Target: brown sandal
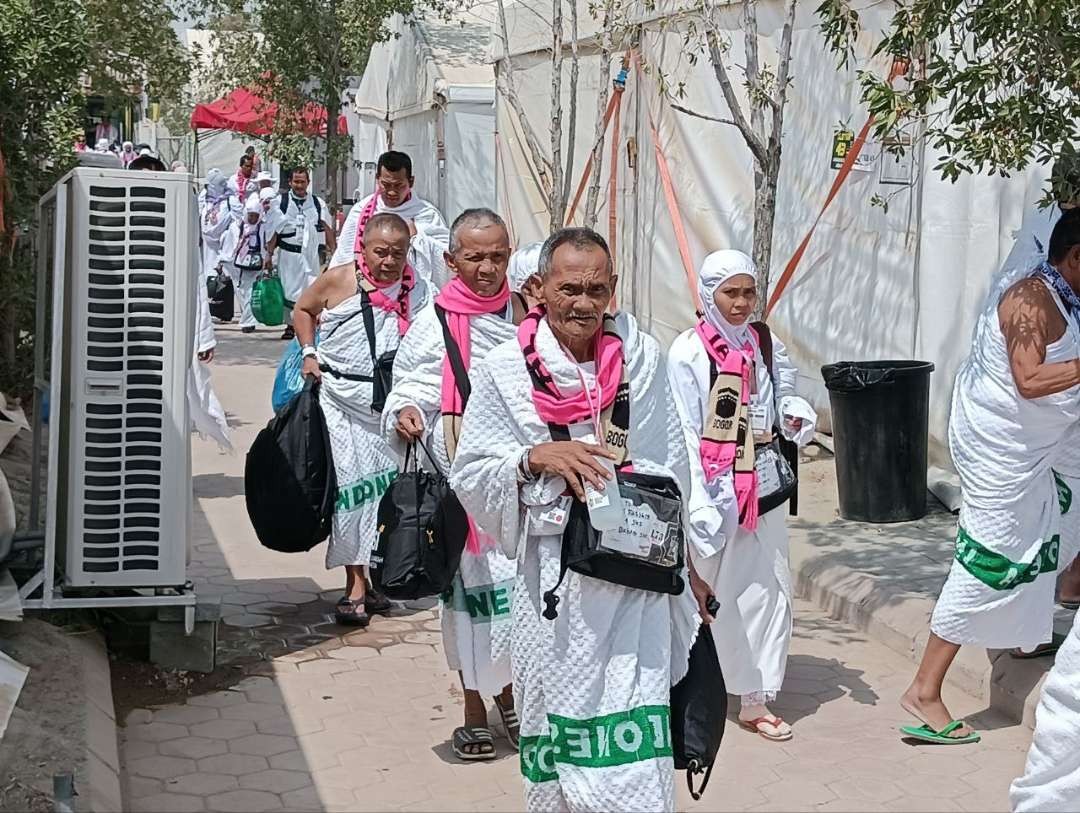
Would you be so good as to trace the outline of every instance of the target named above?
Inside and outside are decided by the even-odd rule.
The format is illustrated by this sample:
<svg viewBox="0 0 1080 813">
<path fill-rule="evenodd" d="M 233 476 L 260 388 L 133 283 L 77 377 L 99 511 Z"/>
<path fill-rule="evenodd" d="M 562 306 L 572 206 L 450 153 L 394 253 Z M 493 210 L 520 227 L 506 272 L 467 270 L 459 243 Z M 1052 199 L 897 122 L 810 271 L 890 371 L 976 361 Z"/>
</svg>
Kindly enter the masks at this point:
<svg viewBox="0 0 1080 813">
<path fill-rule="evenodd" d="M 791 740 L 793 736 L 793 732 L 789 729 L 787 732 L 779 734 L 770 734 L 762 729 L 762 725 L 768 725 L 776 728 L 785 723 L 783 719 L 774 715 L 771 719 L 768 717 L 761 717 L 750 720 L 738 720 L 739 727 L 745 730 L 755 733 L 770 741 L 780 742 Z"/>
</svg>

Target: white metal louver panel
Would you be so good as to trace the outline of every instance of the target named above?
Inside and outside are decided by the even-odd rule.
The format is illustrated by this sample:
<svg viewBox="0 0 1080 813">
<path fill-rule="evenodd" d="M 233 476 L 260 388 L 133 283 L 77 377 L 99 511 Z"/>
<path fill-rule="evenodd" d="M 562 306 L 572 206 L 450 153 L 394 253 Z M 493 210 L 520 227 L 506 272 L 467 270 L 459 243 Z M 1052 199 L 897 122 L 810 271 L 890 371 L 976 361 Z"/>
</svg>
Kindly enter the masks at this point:
<svg viewBox="0 0 1080 813">
<path fill-rule="evenodd" d="M 75 587 L 174 586 L 184 583 L 189 526 L 190 450 L 186 379 L 192 356 L 192 304 L 196 274 L 197 237 L 193 232 L 193 195 L 186 175 L 108 170 L 79 169 L 72 174 L 70 264 L 69 427 L 68 506 L 66 528 L 65 584 Z"/>
</svg>

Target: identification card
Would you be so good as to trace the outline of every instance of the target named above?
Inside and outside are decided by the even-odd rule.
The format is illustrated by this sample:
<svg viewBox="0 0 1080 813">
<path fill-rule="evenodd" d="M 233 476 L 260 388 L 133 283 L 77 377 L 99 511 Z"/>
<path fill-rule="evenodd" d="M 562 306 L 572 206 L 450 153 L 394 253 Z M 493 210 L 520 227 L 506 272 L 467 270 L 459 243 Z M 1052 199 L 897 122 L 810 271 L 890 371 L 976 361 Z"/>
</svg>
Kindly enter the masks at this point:
<svg viewBox="0 0 1080 813">
<path fill-rule="evenodd" d="M 652 507 L 647 504 L 634 505 L 632 501 L 624 498 L 624 518 L 618 530 L 603 532 L 600 542 L 600 546 L 609 550 L 648 560 L 653 559 L 654 549 L 662 556 L 670 531 L 669 524 L 658 518 Z"/>
<path fill-rule="evenodd" d="M 765 405 L 759 405 L 751 404 L 749 407 L 751 426 L 754 435 L 763 435 L 769 431 L 769 427 L 767 421 L 767 409 Z"/>
<path fill-rule="evenodd" d="M 554 504 L 538 512 L 537 518 L 544 526 L 542 533 L 555 533 L 561 531 L 564 527 L 568 519 L 571 497 L 563 496 Z"/>
<path fill-rule="evenodd" d="M 778 459 L 776 451 L 771 447 L 765 447 L 757 450 L 755 461 L 755 468 L 759 498 L 770 496 L 779 490 L 782 486 L 778 470 Z"/>
</svg>

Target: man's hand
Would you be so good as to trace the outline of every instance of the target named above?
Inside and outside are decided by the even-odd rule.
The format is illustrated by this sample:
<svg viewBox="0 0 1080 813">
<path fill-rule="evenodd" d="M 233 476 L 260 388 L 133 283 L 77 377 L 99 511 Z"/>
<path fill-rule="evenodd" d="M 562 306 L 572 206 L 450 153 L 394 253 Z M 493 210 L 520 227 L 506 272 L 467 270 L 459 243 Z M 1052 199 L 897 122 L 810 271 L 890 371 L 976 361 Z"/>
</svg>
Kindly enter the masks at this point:
<svg viewBox="0 0 1080 813">
<path fill-rule="evenodd" d="M 313 356 L 309 356 L 304 358 L 302 366 L 302 376 L 306 377 L 309 375 L 314 376 L 317 381 L 321 379 L 322 375 L 317 358 Z"/>
<path fill-rule="evenodd" d="M 413 406 L 405 406 L 398 414 L 396 430 L 397 434 L 405 441 L 410 442 L 422 438 L 424 431 L 423 419 L 419 410 Z"/>
<path fill-rule="evenodd" d="M 570 489 L 580 501 L 585 502 L 586 498 L 583 480 L 601 492 L 605 487 L 605 482 L 613 476 L 596 458 L 615 459 L 614 455 L 602 447 L 577 441 L 557 441 L 539 444 L 531 449 L 528 456 L 530 470 L 535 475 L 545 474 L 563 477 Z"/>
<path fill-rule="evenodd" d="M 272 258 L 268 257 L 263 261 L 263 270 L 270 271 L 272 267 Z"/>
<path fill-rule="evenodd" d="M 711 624 L 715 619 L 709 608 L 710 600 L 716 601 L 713 592 L 710 586 L 697 574 L 692 562 L 689 565 L 689 577 L 691 590 L 698 604 L 699 612 L 703 623 L 707 624 Z"/>
</svg>

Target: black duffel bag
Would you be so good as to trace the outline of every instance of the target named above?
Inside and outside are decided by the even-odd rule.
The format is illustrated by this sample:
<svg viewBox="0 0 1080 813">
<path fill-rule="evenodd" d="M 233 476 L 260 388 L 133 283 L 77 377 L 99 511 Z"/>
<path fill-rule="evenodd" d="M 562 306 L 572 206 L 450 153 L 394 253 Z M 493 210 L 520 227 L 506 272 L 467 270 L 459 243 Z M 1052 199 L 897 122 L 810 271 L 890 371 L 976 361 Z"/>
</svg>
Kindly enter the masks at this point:
<svg viewBox="0 0 1080 813">
<path fill-rule="evenodd" d="M 630 553 L 614 543 L 615 533 L 609 532 L 607 536 L 591 527 L 587 505 L 579 500 L 573 499 L 562 539 L 560 574 L 557 583 L 543 595 L 545 607 L 542 616 L 549 620 L 556 619 L 559 600 L 557 593 L 567 570 L 630 588 L 675 595 L 681 594 L 684 588 L 683 578 L 685 539 L 682 523 L 682 502 L 678 486 L 671 478 L 626 471 L 617 471 L 617 478 L 624 505 L 628 511 L 643 510 L 656 524 L 646 550 Z M 639 527 L 640 523 L 624 523 Z"/>
<path fill-rule="evenodd" d="M 329 436 L 318 401 L 318 383 L 313 376 L 308 376 L 301 391 L 283 407 L 257 436 L 246 458 L 245 473 L 245 497 L 248 514 L 260 542 L 269 549 L 281 552 L 306 552 L 326 539 L 330 534 L 337 493 L 337 484 Z"/>
<path fill-rule="evenodd" d="M 380 502 L 377 517 L 378 539 L 370 560 L 371 581 L 374 589 L 392 599 L 409 600 L 444 594 L 449 589 L 458 570 L 468 534 L 468 517 L 427 448 L 419 442 L 436 471 L 428 472 L 420 469 L 415 443 L 408 446 L 402 471 L 390 485 Z"/>
<path fill-rule="evenodd" d="M 688 673 L 670 691 L 673 758 L 676 770 L 685 770 L 689 792 L 695 800 L 699 799 L 707 786 L 722 739 L 725 727 L 727 710 L 727 693 L 713 638 L 707 625 L 703 624 L 690 651 Z M 701 787 L 695 791 L 693 784 L 693 776 L 704 773 Z"/>
</svg>

